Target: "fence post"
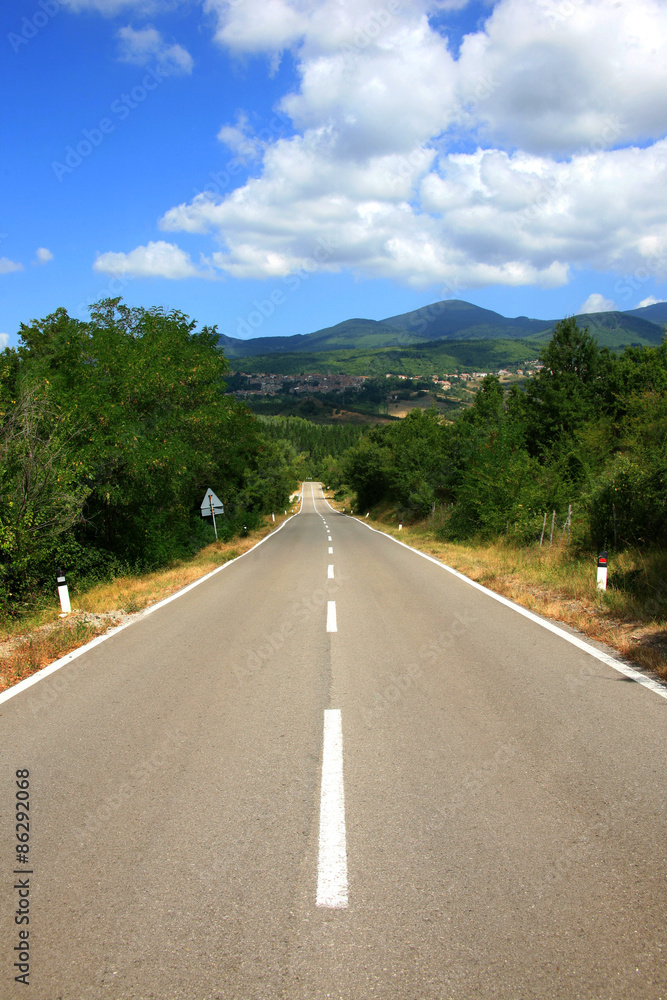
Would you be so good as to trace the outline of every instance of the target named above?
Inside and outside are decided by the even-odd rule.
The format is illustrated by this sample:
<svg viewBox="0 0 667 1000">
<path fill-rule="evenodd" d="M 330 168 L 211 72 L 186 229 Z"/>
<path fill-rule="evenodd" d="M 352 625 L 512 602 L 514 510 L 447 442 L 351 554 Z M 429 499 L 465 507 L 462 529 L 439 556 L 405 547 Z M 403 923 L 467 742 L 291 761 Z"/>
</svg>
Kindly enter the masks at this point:
<svg viewBox="0 0 667 1000">
<path fill-rule="evenodd" d="M 554 510 L 553 509 L 552 517 L 550 537 L 550 541 L 549 546 L 551 547 L 552 545 L 555 522 L 556 511 Z"/>
<path fill-rule="evenodd" d="M 545 532 L 547 516 L 546 511 L 544 514 L 543 524 L 540 541 L 540 547 L 542 547 Z"/>
</svg>

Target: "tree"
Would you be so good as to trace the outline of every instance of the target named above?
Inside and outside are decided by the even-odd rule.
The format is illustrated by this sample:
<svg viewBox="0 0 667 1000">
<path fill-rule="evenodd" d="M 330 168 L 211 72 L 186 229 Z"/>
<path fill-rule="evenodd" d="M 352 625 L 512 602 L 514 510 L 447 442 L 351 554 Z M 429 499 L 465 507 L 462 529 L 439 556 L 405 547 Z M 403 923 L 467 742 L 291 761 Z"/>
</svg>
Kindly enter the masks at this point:
<svg viewBox="0 0 667 1000">
<path fill-rule="evenodd" d="M 544 367 L 527 386 L 525 411 L 527 444 L 532 455 L 542 454 L 573 433 L 596 414 L 596 407 L 601 407 L 606 387 L 606 380 L 612 365 L 612 359 L 608 352 L 601 352 L 596 341 L 589 333 L 587 328 L 579 330 L 575 317 L 570 317 L 558 322 L 551 339 L 540 356 Z"/>
<path fill-rule="evenodd" d="M 54 407 L 45 391 L 31 387 L 23 390 L 0 426 L 0 573 L 1 603 L 21 598 L 28 592 L 33 577 L 54 576 L 56 555 L 59 539 L 83 520 L 82 510 L 90 488 L 80 481 L 76 467 L 70 462 L 70 455 L 77 433 L 65 415 Z"/>
</svg>

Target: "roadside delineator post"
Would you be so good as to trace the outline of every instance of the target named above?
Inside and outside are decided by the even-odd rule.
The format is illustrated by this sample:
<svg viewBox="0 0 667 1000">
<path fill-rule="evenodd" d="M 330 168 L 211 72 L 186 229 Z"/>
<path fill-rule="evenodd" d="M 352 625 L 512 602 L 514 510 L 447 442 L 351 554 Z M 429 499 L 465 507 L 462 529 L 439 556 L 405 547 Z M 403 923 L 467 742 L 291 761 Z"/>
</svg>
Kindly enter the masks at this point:
<svg viewBox="0 0 667 1000">
<path fill-rule="evenodd" d="M 275 514 L 273 511 L 272 516 L 272 520 L 275 524 Z"/>
<path fill-rule="evenodd" d="M 65 575 L 63 571 L 57 571 L 57 586 L 61 607 L 61 616 L 71 613 L 71 605 Z"/>
<path fill-rule="evenodd" d="M 403 519 L 399 520 L 398 530 L 401 531 L 402 529 L 402 520 Z"/>
<path fill-rule="evenodd" d="M 597 566 L 597 587 L 599 590 L 606 591 L 607 587 L 607 574 L 608 570 L 607 561 L 607 551 L 601 551 L 598 557 Z"/>
</svg>

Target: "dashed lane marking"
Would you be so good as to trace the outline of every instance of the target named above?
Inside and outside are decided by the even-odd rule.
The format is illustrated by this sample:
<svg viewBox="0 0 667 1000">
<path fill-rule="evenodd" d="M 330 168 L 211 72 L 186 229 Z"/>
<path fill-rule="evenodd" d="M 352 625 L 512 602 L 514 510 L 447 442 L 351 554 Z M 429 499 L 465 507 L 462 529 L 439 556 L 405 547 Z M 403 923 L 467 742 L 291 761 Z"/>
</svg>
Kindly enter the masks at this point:
<svg viewBox="0 0 667 1000">
<path fill-rule="evenodd" d="M 343 772 L 343 749 L 341 712 L 337 709 L 324 711 L 324 724 L 319 839 L 318 870 L 316 906 L 331 908 L 348 908 L 348 883 Z"/>
</svg>

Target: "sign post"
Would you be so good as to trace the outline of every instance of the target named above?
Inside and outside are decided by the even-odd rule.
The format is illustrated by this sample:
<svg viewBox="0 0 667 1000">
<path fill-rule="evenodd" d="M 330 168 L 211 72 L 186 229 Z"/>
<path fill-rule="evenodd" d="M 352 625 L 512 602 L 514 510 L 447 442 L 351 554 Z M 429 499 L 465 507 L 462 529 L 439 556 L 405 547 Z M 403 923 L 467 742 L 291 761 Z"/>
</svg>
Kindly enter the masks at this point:
<svg viewBox="0 0 667 1000">
<path fill-rule="evenodd" d="M 218 540 L 217 527 L 215 517 L 216 514 L 224 514 L 224 506 L 217 496 L 213 492 L 209 487 L 201 504 L 201 511 L 202 517 L 212 517 L 216 542 Z"/>
</svg>

